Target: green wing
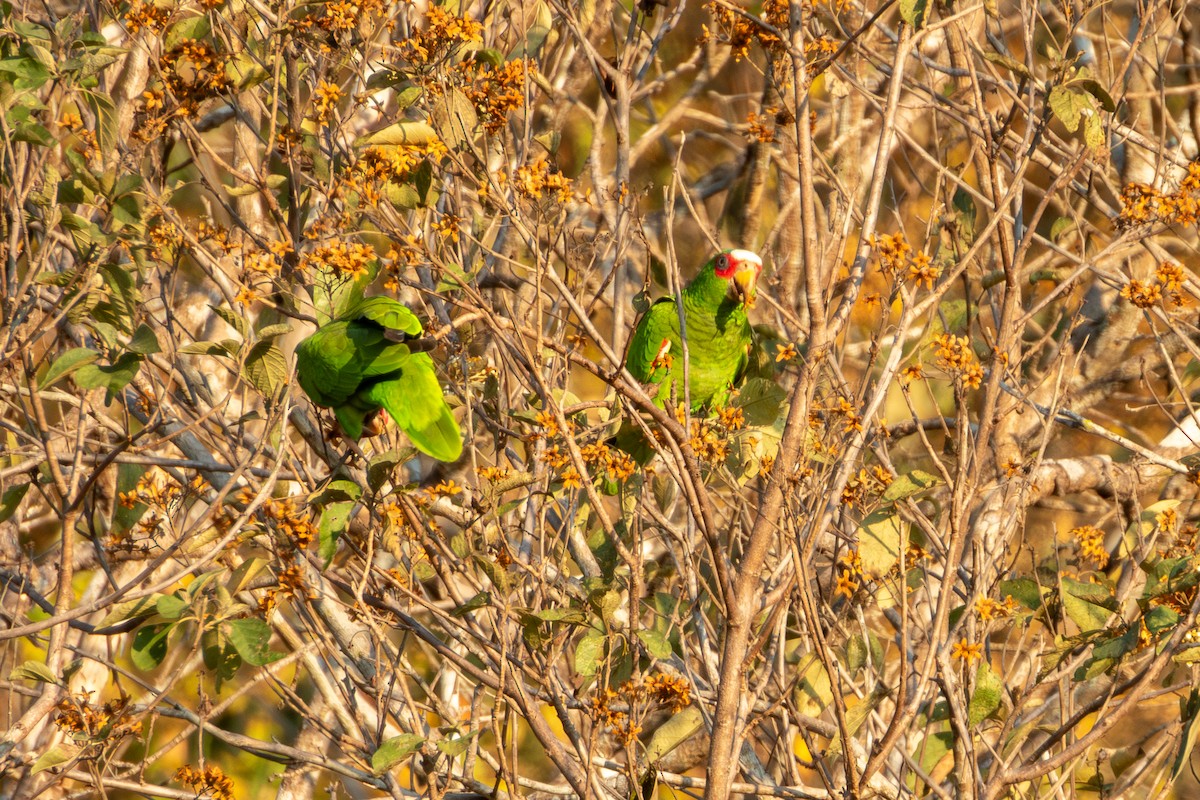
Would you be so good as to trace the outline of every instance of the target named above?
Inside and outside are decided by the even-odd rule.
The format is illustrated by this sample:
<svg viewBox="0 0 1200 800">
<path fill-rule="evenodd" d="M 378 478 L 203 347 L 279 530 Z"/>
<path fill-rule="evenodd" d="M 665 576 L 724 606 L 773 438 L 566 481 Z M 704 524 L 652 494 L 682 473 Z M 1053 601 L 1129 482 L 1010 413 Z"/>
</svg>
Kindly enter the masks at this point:
<svg viewBox="0 0 1200 800">
<path fill-rule="evenodd" d="M 364 299 L 349 310 L 345 319 L 365 319 L 375 323 L 383 328 L 402 331 L 412 336 L 419 336 L 423 331 L 419 319 L 403 304 L 391 298 L 383 296 L 374 296 Z"/>
<path fill-rule="evenodd" d="M 443 461 L 456 461 L 462 453 L 462 435 L 444 398 L 428 353 L 412 353 L 407 345 L 387 339 L 387 330 L 400 331 L 415 337 L 423 333 L 419 320 L 406 306 L 390 298 L 377 296 L 363 299 L 348 311 L 346 318 L 321 327 L 296 347 L 297 377 L 302 389 L 318 405 L 332 408 L 342 430 L 354 440 L 361 437 L 366 416 L 384 407 L 419 450 Z"/>
<path fill-rule="evenodd" d="M 410 355 L 400 371 L 387 379 L 371 383 L 359 394 L 363 399 L 386 409 L 400 427 L 419 450 L 439 460 L 450 462 L 456 461 L 462 454 L 462 439 L 460 430 L 445 400 L 430 357 L 425 352 Z"/>
<path fill-rule="evenodd" d="M 346 402 L 356 391 L 362 379 L 362 373 L 354 342 L 347 334 L 349 322 L 334 322 L 319 329 L 300 343 L 296 349 L 297 377 L 302 389 L 319 406 L 336 406 Z"/>
<path fill-rule="evenodd" d="M 658 383 L 664 380 L 669 373 L 675 373 L 675 362 L 682 360 L 677 310 L 674 298 L 664 297 L 655 302 L 641 318 L 628 345 L 625 362 L 627 367 L 634 378 L 643 383 Z M 654 364 L 662 349 L 664 340 L 670 341 L 671 370 L 661 366 L 655 369 Z"/>
</svg>

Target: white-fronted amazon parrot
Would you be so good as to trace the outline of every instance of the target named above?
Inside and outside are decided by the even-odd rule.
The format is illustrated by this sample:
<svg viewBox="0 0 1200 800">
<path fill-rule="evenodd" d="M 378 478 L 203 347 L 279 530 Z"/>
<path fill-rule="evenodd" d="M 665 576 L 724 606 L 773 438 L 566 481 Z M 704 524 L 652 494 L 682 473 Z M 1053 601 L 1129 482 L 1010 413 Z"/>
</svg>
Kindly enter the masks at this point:
<svg viewBox="0 0 1200 800">
<path fill-rule="evenodd" d="M 303 391 L 319 406 L 331 407 L 344 434 L 358 440 L 365 431 L 372 433 L 374 418 L 385 408 L 417 449 L 439 460 L 451 462 L 459 458 L 463 449 L 460 430 L 445 400 L 429 354 L 405 343 L 407 339 L 421 336 L 422 327 L 416 316 L 404 305 L 389 297 L 375 296 L 360 300 L 339 318 L 324 325 L 296 347 L 297 378 Z"/>
<path fill-rule="evenodd" d="M 682 301 L 685 333 L 681 336 L 680 317 L 675 297 L 664 297 L 655 302 L 639 321 L 627 349 L 626 366 L 634 378 L 641 382 L 658 386 L 655 398 L 657 404 L 664 405 L 673 394 L 680 403 L 684 398 L 682 338 L 686 335 L 688 346 L 688 393 L 692 410 L 726 405 L 731 389 L 745 371 L 753 341 L 753 333 L 746 312 L 755 302 L 757 281 L 762 269 L 761 257 L 750 251 L 734 249 L 722 252 L 712 258 L 683 290 Z"/>
</svg>

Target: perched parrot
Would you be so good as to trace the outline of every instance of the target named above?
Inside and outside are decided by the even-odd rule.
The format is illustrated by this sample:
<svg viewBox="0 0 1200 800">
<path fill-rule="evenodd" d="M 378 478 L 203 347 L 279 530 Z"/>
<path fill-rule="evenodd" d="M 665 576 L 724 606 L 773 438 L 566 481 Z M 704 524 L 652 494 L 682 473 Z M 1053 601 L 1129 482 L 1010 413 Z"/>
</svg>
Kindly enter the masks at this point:
<svg viewBox="0 0 1200 800">
<path fill-rule="evenodd" d="M 708 262 L 682 292 L 684 326 L 688 349 L 688 392 L 692 411 L 726 404 L 732 387 L 746 370 L 753 342 L 753 332 L 747 317 L 747 309 L 752 308 L 756 298 L 756 284 L 762 269 L 760 256 L 746 250 L 735 249 L 721 252 Z M 655 402 L 663 406 L 673 393 L 680 403 L 684 398 L 683 368 L 684 363 L 679 313 L 675 297 L 664 297 L 655 302 L 639 321 L 627 349 L 626 366 L 634 378 L 643 383 L 658 385 Z"/>
<path fill-rule="evenodd" d="M 405 344 L 408 339 L 422 335 L 422 327 L 416 316 L 404 305 L 388 297 L 376 296 L 362 299 L 339 318 L 321 327 L 296 347 L 297 378 L 303 390 L 318 406 L 331 407 L 343 432 L 353 440 L 374 432 L 374 418 L 385 408 L 417 449 L 441 461 L 454 462 L 462 453 L 461 432 L 443 396 L 429 353 L 417 352 L 418 344 Z"/>
</svg>

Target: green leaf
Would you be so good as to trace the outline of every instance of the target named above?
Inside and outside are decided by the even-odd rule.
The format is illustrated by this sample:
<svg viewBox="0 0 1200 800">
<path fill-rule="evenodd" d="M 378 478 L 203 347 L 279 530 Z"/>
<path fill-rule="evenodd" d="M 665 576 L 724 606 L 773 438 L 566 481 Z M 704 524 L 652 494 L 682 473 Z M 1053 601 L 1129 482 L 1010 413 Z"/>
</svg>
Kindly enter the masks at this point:
<svg viewBox="0 0 1200 800">
<path fill-rule="evenodd" d="M 987 662 L 983 660 L 976 671 L 975 688 L 970 699 L 968 709 L 968 723 L 973 727 L 994 714 L 1000 707 L 1004 685 L 1000 677 L 995 673 Z"/>
<path fill-rule="evenodd" d="M 1081 87 L 1099 101 L 1103 110 L 1112 113 L 1116 111 L 1116 105 L 1113 99 L 1107 90 L 1097 81 L 1093 79 L 1086 79 L 1078 82 Z"/>
<path fill-rule="evenodd" d="M 26 660 L 23 664 L 13 669 L 10 674 L 10 680 L 28 680 L 56 685 L 59 684 L 59 680 L 44 662 L 35 660 Z"/>
<path fill-rule="evenodd" d="M 461 734 L 453 738 L 444 738 L 436 743 L 437 749 L 451 759 L 457 758 L 465 754 L 471 742 L 481 732 L 477 730 L 465 734 Z"/>
<path fill-rule="evenodd" d="M 872 513 L 861 522 L 858 534 L 858 550 L 864 574 L 872 578 L 882 577 L 898 562 L 901 550 L 907 545 L 907 526 L 895 512 L 881 510 Z"/>
<path fill-rule="evenodd" d="M 732 404 L 742 409 L 747 424 L 753 426 L 764 426 L 773 424 L 779 416 L 786 396 L 785 390 L 774 382 L 763 378 L 751 378 L 740 388 L 737 396 Z"/>
<path fill-rule="evenodd" d="M 1050 237 L 1053 241 L 1057 242 L 1065 233 L 1076 228 L 1075 221 L 1069 217 L 1057 217 L 1051 227 Z"/>
<path fill-rule="evenodd" d="M 286 385 L 288 378 L 288 370 L 287 361 L 281 349 L 271 340 L 259 340 L 253 345 L 246 357 L 243 373 L 247 380 L 265 397 L 274 399 L 280 387 Z"/>
<path fill-rule="evenodd" d="M 355 143 L 357 147 L 378 146 L 425 145 L 437 140 L 438 136 L 434 128 L 426 122 L 400 122 L 389 126 L 366 136 L 359 138 Z"/>
<path fill-rule="evenodd" d="M 228 620 L 228 639 L 245 662 L 254 666 L 263 666 L 279 658 L 270 653 L 268 645 L 271 635 L 271 628 L 264 620 L 253 618 Z"/>
<path fill-rule="evenodd" d="M 169 51 L 187 40 L 196 40 L 203 39 L 211 33 L 211 24 L 206 14 L 186 18 L 173 25 L 163 38 L 163 51 Z"/>
<path fill-rule="evenodd" d="M 136 376 L 142 363 L 142 357 L 133 353 L 123 353 L 114 364 L 104 366 L 92 364 L 82 365 L 76 372 L 74 378 L 77 385 L 82 389 L 105 388 L 110 399 L 121 392 Z"/>
<path fill-rule="evenodd" d="M 403 111 L 418 101 L 425 90 L 417 86 L 408 86 L 396 94 L 392 104 L 398 111 Z"/>
<path fill-rule="evenodd" d="M 852 673 L 856 673 L 870 663 L 881 669 L 884 663 L 884 654 L 883 647 L 879 639 L 873 634 L 868 634 L 867 638 L 857 634 L 850 637 L 846 643 L 846 666 Z"/>
<path fill-rule="evenodd" d="M 576 645 L 573 661 L 573 666 L 576 673 L 586 678 L 595 675 L 604 656 L 607 638 L 603 632 L 591 628 L 579 641 Z"/>
<path fill-rule="evenodd" d="M 98 92 L 82 91 L 83 98 L 96 118 L 97 122 L 95 132 L 100 151 L 105 154 L 112 154 L 116 152 L 118 145 L 118 116 L 114 102 L 108 95 Z"/>
<path fill-rule="evenodd" d="M 58 744 L 51 747 L 36 760 L 31 768 L 31 774 L 36 774 L 71 762 L 78 757 L 81 751 L 80 747 L 64 744 Z"/>
<path fill-rule="evenodd" d="M 328 564 L 336 551 L 338 540 L 346 528 L 355 503 L 351 501 L 330 504 L 322 510 L 318 526 L 319 548 L 318 552 L 323 562 Z"/>
<path fill-rule="evenodd" d="M 953 748 L 954 734 L 948 731 L 940 731 L 927 735 L 918 746 L 913 756 L 918 760 L 926 774 L 932 773 L 942 759 L 951 756 Z"/>
<path fill-rule="evenodd" d="M 374 491 L 378 492 L 391 477 L 396 467 L 410 459 L 417 451 L 413 448 L 406 448 L 403 454 L 398 450 L 393 449 L 372 457 L 368 463 L 366 471 L 368 486 Z"/>
<path fill-rule="evenodd" d="M 900 0 L 899 9 L 902 20 L 915 29 L 920 30 L 924 25 L 926 21 L 928 12 L 928 0 Z"/>
<path fill-rule="evenodd" d="M 657 631 L 643 629 L 636 632 L 637 637 L 642 641 L 648 651 L 654 658 L 662 660 L 670 658 L 672 654 L 672 650 L 671 645 L 667 637 Z"/>
<path fill-rule="evenodd" d="M 507 570 L 489 557 L 479 554 L 474 554 L 473 559 L 502 597 L 508 595 L 511 584 L 511 580 Z"/>
<path fill-rule="evenodd" d="M 164 595 L 159 597 L 155 607 L 158 614 L 168 620 L 174 621 L 180 619 L 189 608 L 190 604 L 185 600 L 176 595 Z"/>
<path fill-rule="evenodd" d="M 1176 611 L 1166 606 L 1155 605 L 1145 612 L 1143 619 L 1147 629 L 1152 634 L 1158 634 L 1173 629 L 1179 622 L 1182 616 Z"/>
<path fill-rule="evenodd" d="M 1095 110 L 1090 99 L 1086 93 L 1067 86 L 1060 86 L 1051 88 L 1048 98 L 1048 104 L 1053 115 L 1061 122 L 1068 132 L 1074 132 L 1078 129 L 1081 117 L 1085 114 L 1095 114 Z"/>
<path fill-rule="evenodd" d="M 793 698 L 800 713 L 810 716 L 818 716 L 832 703 L 833 697 L 832 684 L 821 660 L 815 653 L 807 653 L 797 665 L 797 671 L 801 676 L 801 680 L 797 683 Z"/>
<path fill-rule="evenodd" d="M 313 505 L 321 507 L 336 503 L 348 501 L 356 501 L 362 497 L 362 488 L 355 482 L 347 478 L 336 478 L 331 480 L 323 487 L 309 496 L 308 502 Z"/>
<path fill-rule="evenodd" d="M 246 559 L 232 571 L 229 578 L 226 582 L 226 588 L 231 594 L 235 594 L 245 589 L 258 574 L 269 565 L 269 561 L 260 557 L 251 557 Z"/>
<path fill-rule="evenodd" d="M 203 660 L 206 668 L 215 675 L 218 689 L 225 682 L 233 680 L 244 662 L 231 642 L 217 630 L 209 630 L 203 636 L 201 645 Z"/>
<path fill-rule="evenodd" d="M 1099 150 L 1104 147 L 1106 140 L 1103 124 L 1098 115 L 1092 114 L 1085 117 L 1084 125 L 1084 132 L 1085 142 L 1088 147 L 1093 150 Z"/>
<path fill-rule="evenodd" d="M 646 761 L 652 765 L 656 763 L 679 746 L 690 739 L 703 728 L 703 716 L 698 706 L 692 704 L 675 714 L 655 730 L 646 747 Z"/>
<path fill-rule="evenodd" d="M 897 477 L 887 488 L 883 494 L 882 499 L 887 502 L 895 502 L 921 493 L 941 483 L 941 479 L 937 476 L 918 469 L 916 469 L 908 473 Z"/>
<path fill-rule="evenodd" d="M 443 142 L 452 150 L 473 142 L 478 128 L 478 118 L 474 105 L 463 92 L 457 89 L 452 89 L 442 95 L 433 106 L 430 113 L 430 122 Z"/>
<path fill-rule="evenodd" d="M 130 601 L 125 601 L 111 607 L 109 611 L 99 623 L 97 627 L 104 628 L 132 619 L 146 618 L 155 614 L 157 601 L 164 595 L 156 593 L 149 596 Z"/>
<path fill-rule="evenodd" d="M 140 355 L 147 355 L 159 353 L 161 349 L 158 341 L 156 335 L 150 327 L 143 323 L 136 329 L 127 346 L 130 351 Z"/>
<path fill-rule="evenodd" d="M 1042 606 L 1042 596 L 1040 587 L 1034 580 L 1023 578 L 1001 581 L 999 585 L 999 596 L 1003 598 L 1010 596 L 1032 611 L 1038 611 Z"/>
<path fill-rule="evenodd" d="M 55 359 L 41 380 L 40 388 L 44 389 L 48 388 L 62 378 L 70 374 L 84 365 L 89 364 L 99 359 L 100 354 L 91 348 L 79 347 L 67 351 Z"/>
<path fill-rule="evenodd" d="M 1106 626 L 1111 614 L 1109 610 L 1085 598 L 1090 597 L 1095 598 L 1095 594 L 1086 589 L 1090 585 L 1064 578 L 1062 584 L 1060 595 L 1064 611 L 1071 620 L 1084 632 L 1103 630 Z"/>
<path fill-rule="evenodd" d="M 0 524 L 6 521 L 14 515 L 30 486 L 30 482 L 26 482 L 6 488 L 0 498 Z"/>
<path fill-rule="evenodd" d="M 174 627 L 174 623 L 163 623 L 143 626 L 136 631 L 132 641 L 130 654 L 132 661 L 137 668 L 143 671 L 150 671 L 158 667 L 166 657 L 168 646 L 168 636 Z"/>
<path fill-rule="evenodd" d="M 1169 782 L 1173 784 L 1184 772 L 1191 762 L 1191 754 L 1196 744 L 1197 738 L 1200 734 L 1200 690 L 1192 688 L 1187 699 L 1180 698 L 1180 720 L 1183 725 L 1181 735 L 1179 739 L 1179 748 L 1172 763 Z"/>
<path fill-rule="evenodd" d="M 1122 633 L 1118 635 L 1104 637 L 1098 640 L 1092 652 L 1092 658 L 1096 661 L 1104 661 L 1114 663 L 1133 651 L 1138 646 L 1140 630 L 1138 626 L 1132 625 Z"/>
<path fill-rule="evenodd" d="M 204 341 L 191 343 L 178 349 L 178 353 L 184 355 L 206 355 L 227 358 L 233 358 L 240 348 L 240 342 L 232 339 L 226 339 L 219 342 Z"/>
<path fill-rule="evenodd" d="M 266 325 L 257 331 L 257 337 L 260 341 L 265 340 L 269 340 L 291 332 L 293 328 L 291 324 L 285 322 Z"/>
<path fill-rule="evenodd" d="M 1200 583 L 1200 574 L 1197 570 L 1199 560 L 1195 557 L 1179 557 L 1181 558 L 1162 559 L 1153 564 L 1147 571 L 1147 578 L 1142 597 L 1146 600 L 1188 589 Z"/>
<path fill-rule="evenodd" d="M 461 618 L 473 611 L 489 606 L 491 603 L 491 593 L 486 591 L 481 591 L 464 603 L 451 611 L 452 616 Z"/>
<path fill-rule="evenodd" d="M 242 316 L 227 308 L 209 304 L 210 309 L 236 330 L 244 341 L 248 336 L 249 331 L 247 321 Z"/>
<path fill-rule="evenodd" d="M 425 742 L 425 737 L 412 733 L 407 733 L 387 740 L 371 755 L 371 768 L 375 775 L 381 775 L 406 758 L 420 749 Z"/>
</svg>

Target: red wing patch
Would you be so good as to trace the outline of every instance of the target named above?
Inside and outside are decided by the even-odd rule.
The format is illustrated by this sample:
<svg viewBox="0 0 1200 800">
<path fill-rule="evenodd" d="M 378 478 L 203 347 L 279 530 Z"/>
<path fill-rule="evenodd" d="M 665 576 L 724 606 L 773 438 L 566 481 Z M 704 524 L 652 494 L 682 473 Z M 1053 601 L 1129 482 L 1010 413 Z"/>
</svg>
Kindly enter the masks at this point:
<svg viewBox="0 0 1200 800">
<path fill-rule="evenodd" d="M 657 369 L 661 367 L 665 367 L 669 368 L 671 364 L 671 357 L 670 353 L 671 347 L 671 342 L 668 338 L 664 338 L 651 364 L 651 369 Z"/>
</svg>

